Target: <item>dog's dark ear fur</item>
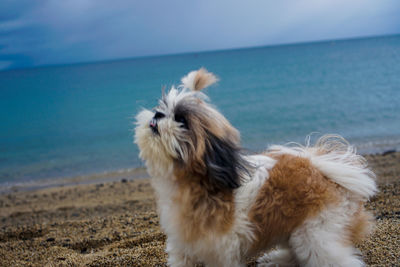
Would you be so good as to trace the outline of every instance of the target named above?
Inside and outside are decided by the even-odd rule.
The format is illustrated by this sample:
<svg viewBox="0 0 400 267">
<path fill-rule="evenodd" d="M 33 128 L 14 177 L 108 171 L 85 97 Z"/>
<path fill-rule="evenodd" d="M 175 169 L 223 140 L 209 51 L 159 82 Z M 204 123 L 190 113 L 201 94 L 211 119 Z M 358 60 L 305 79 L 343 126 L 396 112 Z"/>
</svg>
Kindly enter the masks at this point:
<svg viewBox="0 0 400 267">
<path fill-rule="evenodd" d="M 221 139 L 209 133 L 208 141 L 205 156 L 205 161 L 207 168 L 207 177 L 212 185 L 220 189 L 233 189 L 238 188 L 241 184 L 241 178 L 248 170 L 250 166 L 243 158 L 237 145 L 227 140 Z"/>
</svg>

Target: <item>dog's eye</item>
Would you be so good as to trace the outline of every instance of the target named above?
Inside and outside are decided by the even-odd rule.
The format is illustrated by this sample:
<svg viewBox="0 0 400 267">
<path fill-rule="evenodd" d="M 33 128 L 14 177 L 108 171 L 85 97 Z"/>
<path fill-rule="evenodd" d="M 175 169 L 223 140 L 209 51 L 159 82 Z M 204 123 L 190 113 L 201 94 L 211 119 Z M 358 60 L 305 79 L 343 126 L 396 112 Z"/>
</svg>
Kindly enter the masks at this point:
<svg viewBox="0 0 400 267">
<path fill-rule="evenodd" d="M 154 116 L 155 119 L 160 119 L 166 116 L 165 115 L 165 114 L 162 113 L 157 111 Z"/>
<path fill-rule="evenodd" d="M 187 122 L 184 116 L 177 114 L 176 114 L 174 118 L 176 122 L 181 123 L 181 127 L 186 128 L 188 128 L 187 123 Z"/>
</svg>

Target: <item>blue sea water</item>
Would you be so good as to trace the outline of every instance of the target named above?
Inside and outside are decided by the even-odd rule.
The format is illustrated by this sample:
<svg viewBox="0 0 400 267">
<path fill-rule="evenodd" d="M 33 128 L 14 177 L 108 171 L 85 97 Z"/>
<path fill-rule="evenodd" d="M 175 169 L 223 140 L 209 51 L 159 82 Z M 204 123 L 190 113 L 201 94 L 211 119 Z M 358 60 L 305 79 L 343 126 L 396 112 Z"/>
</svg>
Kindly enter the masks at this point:
<svg viewBox="0 0 400 267">
<path fill-rule="evenodd" d="M 135 59 L 101 63 L 46 67 L 0 72 L 0 183 L 15 183 L 45 178 L 64 177 L 136 167 L 142 165 L 138 157 L 138 149 L 133 143 L 134 116 L 142 107 L 151 108 L 155 106 L 163 85 L 178 84 L 181 77 L 189 71 L 203 66 L 220 76 L 220 83 L 206 90 L 211 100 L 242 134 L 243 146 L 251 150 L 259 151 L 271 144 L 292 141 L 302 142 L 307 134 L 314 132 L 341 134 L 364 150 L 369 150 L 399 147 L 400 141 L 400 36 L 384 37 L 277 46 Z"/>
</svg>

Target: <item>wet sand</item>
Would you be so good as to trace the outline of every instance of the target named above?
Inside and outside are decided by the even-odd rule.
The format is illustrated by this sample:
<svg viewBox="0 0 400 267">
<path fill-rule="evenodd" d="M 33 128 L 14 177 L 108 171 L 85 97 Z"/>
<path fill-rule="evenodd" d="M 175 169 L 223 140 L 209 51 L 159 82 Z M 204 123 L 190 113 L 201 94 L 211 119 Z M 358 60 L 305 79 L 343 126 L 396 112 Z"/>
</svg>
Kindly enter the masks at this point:
<svg viewBox="0 0 400 267">
<path fill-rule="evenodd" d="M 67 185 L 25 192 L 15 192 L 0 195 L 0 266 L 166 266 L 165 241 L 165 236 L 160 230 L 153 191 L 148 179 L 132 179 L 126 176 L 117 181 L 80 185 Z M 371 266 L 400 266 L 400 152 L 383 155 L 368 155 L 367 159 L 379 178 L 380 193 L 367 204 L 367 208 L 372 211 L 377 220 L 376 230 L 372 236 L 359 245 L 367 264 Z M 254 262 L 249 258 L 249 266 L 254 266 Z"/>
</svg>

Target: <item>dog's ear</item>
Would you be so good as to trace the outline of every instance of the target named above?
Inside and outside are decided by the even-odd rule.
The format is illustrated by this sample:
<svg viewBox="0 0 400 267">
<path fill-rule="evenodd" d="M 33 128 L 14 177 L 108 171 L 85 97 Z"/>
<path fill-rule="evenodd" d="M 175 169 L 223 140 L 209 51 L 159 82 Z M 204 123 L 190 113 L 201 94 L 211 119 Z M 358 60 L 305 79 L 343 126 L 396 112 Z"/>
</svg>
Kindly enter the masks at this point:
<svg viewBox="0 0 400 267">
<path fill-rule="evenodd" d="M 207 170 L 207 176 L 210 183 L 214 186 L 221 189 L 234 189 L 239 187 L 241 183 L 241 178 L 244 173 L 248 171 L 248 164 L 241 155 L 239 149 L 235 143 L 217 137 L 209 133 L 209 137 L 204 157 Z"/>
<path fill-rule="evenodd" d="M 183 86 L 194 91 L 199 91 L 213 84 L 218 81 L 217 77 L 212 73 L 208 72 L 205 68 L 200 68 L 199 70 L 191 72 L 184 77 L 183 77 L 181 81 Z"/>
</svg>

